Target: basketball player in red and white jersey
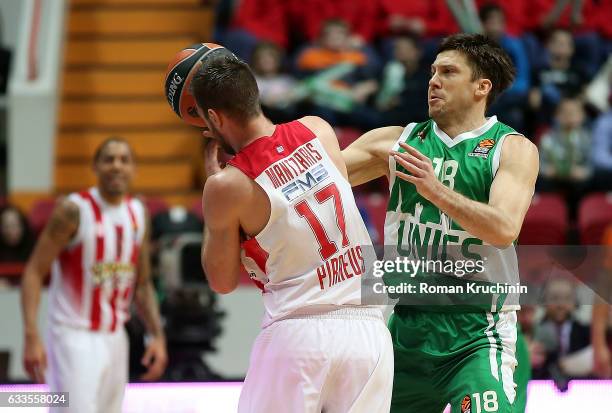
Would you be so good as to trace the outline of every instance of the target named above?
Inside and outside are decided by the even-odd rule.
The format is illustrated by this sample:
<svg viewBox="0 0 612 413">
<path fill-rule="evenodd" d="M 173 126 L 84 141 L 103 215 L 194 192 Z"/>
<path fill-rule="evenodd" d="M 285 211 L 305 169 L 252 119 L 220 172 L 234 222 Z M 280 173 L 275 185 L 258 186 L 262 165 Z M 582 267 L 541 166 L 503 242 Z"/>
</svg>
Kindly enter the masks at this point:
<svg viewBox="0 0 612 413">
<path fill-rule="evenodd" d="M 254 343 L 249 367 L 239 402 L 239 412 L 285 412 L 368 413 L 389 411 L 393 371 L 392 345 L 379 307 L 362 305 L 361 282 L 365 269 L 365 255 L 372 252 L 370 239 L 355 202 L 334 131 L 324 120 L 310 116 L 288 123 L 275 125 L 262 114 L 256 82 L 247 64 L 227 53 L 204 59 L 191 84 L 199 115 L 205 120 L 208 128 L 203 135 L 208 138 L 206 166 L 208 176 L 203 193 L 203 207 L 205 227 L 202 261 L 210 286 L 219 293 L 230 293 L 238 284 L 241 262 L 262 291 L 265 310 L 263 329 Z M 235 155 L 222 170 L 218 160 L 218 146 Z"/>
<path fill-rule="evenodd" d="M 127 142 L 119 138 L 110 138 L 101 144 L 94 157 L 94 170 L 98 179 L 97 187 L 78 193 L 73 193 L 58 203 L 27 264 L 22 281 L 22 303 L 25 328 L 24 367 L 34 381 L 41 382 L 46 378 L 52 391 L 69 392 L 69 408 L 59 411 L 83 413 L 120 412 L 128 373 L 128 341 L 124 326 L 129 316 L 129 306 L 133 296 L 151 337 L 141 362 L 148 368 L 142 380 L 156 380 L 163 373 L 167 360 L 165 337 L 161 326 L 158 306 L 150 278 L 148 227 L 145 208 L 139 200 L 129 197 L 128 190 L 134 171 L 134 161 L 131 149 Z M 51 269 L 45 352 L 37 325 L 37 316 L 42 283 Z"/>
</svg>

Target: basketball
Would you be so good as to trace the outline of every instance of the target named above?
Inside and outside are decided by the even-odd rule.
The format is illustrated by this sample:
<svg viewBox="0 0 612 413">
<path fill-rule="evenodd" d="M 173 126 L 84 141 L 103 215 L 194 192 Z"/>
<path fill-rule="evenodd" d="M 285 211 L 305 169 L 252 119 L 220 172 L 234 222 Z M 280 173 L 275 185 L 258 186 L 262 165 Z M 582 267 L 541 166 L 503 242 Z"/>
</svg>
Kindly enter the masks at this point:
<svg viewBox="0 0 612 413">
<path fill-rule="evenodd" d="M 214 54 L 224 53 L 232 54 L 222 46 L 212 43 L 199 43 L 190 46 L 180 51 L 173 57 L 168 66 L 164 82 L 164 90 L 166 98 L 173 111 L 182 119 L 189 124 L 198 127 L 205 127 L 204 121 L 198 116 L 195 99 L 192 94 L 190 86 L 191 80 L 198 69 L 202 60 Z"/>
</svg>

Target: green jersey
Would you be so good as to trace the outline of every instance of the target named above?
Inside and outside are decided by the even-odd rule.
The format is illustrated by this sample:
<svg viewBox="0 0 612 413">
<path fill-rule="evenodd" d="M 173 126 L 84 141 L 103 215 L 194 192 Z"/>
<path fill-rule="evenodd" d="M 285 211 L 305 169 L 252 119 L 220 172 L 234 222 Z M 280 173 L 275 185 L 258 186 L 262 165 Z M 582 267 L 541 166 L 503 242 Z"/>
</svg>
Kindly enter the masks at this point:
<svg viewBox="0 0 612 413">
<path fill-rule="evenodd" d="M 409 276 L 395 273 L 390 283 L 408 283 L 417 286 L 413 293 L 399 299 L 408 298 L 410 303 L 429 311 L 506 311 L 518 309 L 518 295 L 520 291 L 517 258 L 514 245 L 504 248 L 497 248 L 472 235 L 417 192 L 414 185 L 396 177 L 396 172 L 409 173 L 390 156 L 390 194 L 385 223 L 385 259 L 395 259 L 399 256 L 422 261 L 420 269 Z M 503 142 L 506 136 L 518 133 L 492 116 L 480 128 L 463 133 L 452 139 L 431 120 L 421 123 L 411 123 L 404 130 L 393 149 L 399 152 L 405 152 L 398 144 L 404 142 L 415 148 L 430 159 L 438 179 L 449 188 L 475 201 L 488 203 L 491 186 L 499 166 Z"/>
</svg>

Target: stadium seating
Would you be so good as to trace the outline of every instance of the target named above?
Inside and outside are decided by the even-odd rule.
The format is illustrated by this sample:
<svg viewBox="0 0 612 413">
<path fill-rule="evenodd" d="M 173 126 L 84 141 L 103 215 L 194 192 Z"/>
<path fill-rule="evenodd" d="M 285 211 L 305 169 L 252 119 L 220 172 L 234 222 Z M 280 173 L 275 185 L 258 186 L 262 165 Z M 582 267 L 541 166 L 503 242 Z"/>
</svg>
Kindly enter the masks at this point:
<svg viewBox="0 0 612 413">
<path fill-rule="evenodd" d="M 526 245 L 562 245 L 566 243 L 568 227 L 569 228 L 567 207 L 563 198 L 557 194 L 536 194 L 533 199 L 530 208 L 527 212 L 519 238 L 519 243 Z"/>
<path fill-rule="evenodd" d="M 612 223 L 612 193 L 596 193 L 586 196 L 581 202 L 578 213 L 578 227 L 580 235 L 580 240 L 583 245 L 596 245 L 601 244 L 604 232 L 607 226 Z"/>
<path fill-rule="evenodd" d="M 133 188 L 134 192 L 163 198 L 166 203 L 188 205 L 198 189 L 194 184 L 195 158 L 199 152 L 199 131 L 183 123 L 173 114 L 163 96 L 162 82 L 169 59 L 179 50 L 191 44 L 208 39 L 213 25 L 214 14 L 212 9 L 199 0 L 75 0 L 70 2 L 68 15 L 63 78 L 62 101 L 59 116 L 54 190 L 59 193 L 80 190 L 96 182 L 90 167 L 93 150 L 108 136 L 122 136 L 132 145 L 138 158 L 138 168 Z"/>
</svg>

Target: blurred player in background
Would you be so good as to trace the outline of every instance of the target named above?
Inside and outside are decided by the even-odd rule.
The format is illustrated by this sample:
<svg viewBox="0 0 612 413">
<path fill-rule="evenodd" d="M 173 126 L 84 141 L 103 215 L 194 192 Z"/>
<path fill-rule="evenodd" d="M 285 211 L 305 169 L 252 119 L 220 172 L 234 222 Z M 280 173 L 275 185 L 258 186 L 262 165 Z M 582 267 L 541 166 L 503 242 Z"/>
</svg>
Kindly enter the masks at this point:
<svg viewBox="0 0 612 413">
<path fill-rule="evenodd" d="M 317 117 L 305 117 L 289 123 L 275 125 L 262 114 L 256 81 L 247 64 L 227 54 L 206 59 L 192 81 L 192 89 L 198 105 L 198 112 L 208 125 L 205 137 L 212 138 L 207 147 L 207 179 L 203 193 L 203 212 L 206 224 L 201 260 L 210 285 L 218 293 L 229 293 L 238 286 L 241 260 L 253 280 L 262 290 L 265 310 L 263 329 L 254 343 L 249 368 L 239 402 L 239 412 L 267 412 L 358 413 L 385 412 L 389 410 L 393 375 L 392 344 L 379 307 L 361 305 L 361 279 L 365 269 L 366 254 L 372 250 L 370 238 L 356 206 L 334 131 L 329 124 Z M 234 156 L 223 170 L 219 164 L 218 146 Z"/>
<path fill-rule="evenodd" d="M 518 265 L 513 243 L 517 238 L 532 197 L 538 170 L 537 148 L 525 137 L 492 117 L 485 118 L 486 109 L 496 97 L 513 82 L 514 69 L 508 56 L 498 45 L 482 35 L 459 34 L 448 37 L 442 43 L 431 69 L 428 96 L 430 121 L 376 129 L 365 134 L 343 152 L 352 186 L 386 175 L 390 182 L 390 196 L 385 225 L 385 243 L 395 251 L 408 251 L 418 248 L 458 245 L 462 252 L 479 245 L 488 245 L 485 271 L 481 274 L 491 282 L 518 283 Z M 440 413 L 449 402 L 453 412 L 511 412 L 516 395 L 513 374 L 517 362 L 515 357 L 517 301 L 510 301 L 505 294 L 476 297 L 458 294 L 454 296 L 431 296 L 421 303 L 406 305 L 400 300 L 389 322 L 394 343 L 395 371 L 392 412 Z M 450 277 L 423 274 L 421 281 L 445 283 L 462 282 Z M 483 299 L 483 304 L 471 302 L 472 297 Z"/>
<path fill-rule="evenodd" d="M 41 235 L 27 264 L 22 281 L 22 304 L 25 329 L 24 368 L 35 382 L 42 383 L 47 378 L 51 391 L 69 392 L 69 409 L 59 409 L 78 413 L 101 412 L 120 412 L 128 373 L 128 340 L 123 326 L 129 317 L 130 302 L 133 296 L 151 337 L 141 362 L 148 368 L 142 380 L 155 380 L 163 374 L 167 361 L 166 346 L 154 290 L 150 278 L 149 239 L 149 226 L 144 205 L 127 194 L 134 172 L 133 152 L 127 142 L 119 138 L 110 138 L 101 144 L 95 154 L 93 166 L 98 180 L 97 186 L 79 193 L 74 193 L 59 202 Z M 50 270 L 51 274 L 46 341 L 46 352 L 37 325 L 37 318 L 42 284 Z"/>
</svg>

